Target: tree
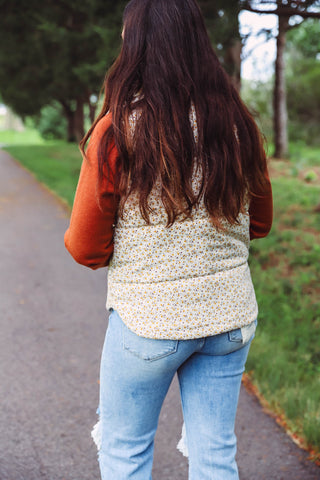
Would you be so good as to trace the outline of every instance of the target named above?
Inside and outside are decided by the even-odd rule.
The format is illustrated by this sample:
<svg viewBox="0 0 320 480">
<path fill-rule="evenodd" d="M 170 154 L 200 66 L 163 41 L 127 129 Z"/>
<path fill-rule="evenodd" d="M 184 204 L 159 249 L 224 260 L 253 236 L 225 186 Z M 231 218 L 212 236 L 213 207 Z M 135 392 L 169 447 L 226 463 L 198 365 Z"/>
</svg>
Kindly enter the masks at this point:
<svg viewBox="0 0 320 480">
<path fill-rule="evenodd" d="M 111 0 L 48 0 L 0 0 L 0 89 L 4 102 L 22 117 L 38 113 L 42 107 L 56 101 L 61 104 L 68 123 L 68 140 L 73 141 L 82 138 L 84 131 L 84 104 L 90 105 L 91 115 L 94 115 L 93 95 L 98 96 L 104 75 L 115 56 L 120 40 L 122 10 L 125 1 L 115 2 Z"/>
<path fill-rule="evenodd" d="M 239 19 L 240 5 L 238 0 L 217 0 L 213 3 L 212 0 L 199 0 L 200 6 L 204 15 L 208 31 L 212 42 L 216 50 L 220 60 L 233 82 L 238 91 L 240 91 L 241 83 L 241 58 L 242 42 L 239 30 Z"/>
<path fill-rule="evenodd" d="M 309 143 L 319 143 L 319 137 L 318 133 L 320 120 L 320 60 L 319 56 L 320 48 L 320 22 L 317 20 L 309 19 L 302 24 L 298 29 L 291 30 L 287 36 L 287 86 L 288 108 L 292 134 L 298 139 L 302 138 Z"/>
<path fill-rule="evenodd" d="M 288 118 L 287 111 L 285 74 L 285 56 L 286 34 L 290 29 L 298 26 L 307 18 L 320 18 L 320 2 L 317 0 L 259 0 L 246 0 L 240 2 L 242 9 L 261 14 L 274 14 L 278 16 L 277 54 L 276 58 L 275 67 L 274 102 L 274 134 L 275 150 L 274 157 L 279 158 L 288 156 L 288 143 L 287 122 Z"/>
<path fill-rule="evenodd" d="M 104 74 L 116 55 L 120 40 L 122 13 L 126 0 L 117 1 L 109 0 L 35 0 L 0 0 L 0 87 L 5 103 L 21 116 L 35 115 L 46 105 L 60 104 L 68 123 L 68 137 L 70 141 L 78 140 L 83 136 L 84 124 L 84 106 L 89 105 L 91 119 L 93 121 L 95 106 L 91 99 L 98 96 Z M 216 45 L 221 60 L 237 88 L 240 88 L 240 65 L 241 43 L 238 20 L 239 2 L 235 0 L 218 0 L 214 3 L 210 0 L 201 0 L 211 35 Z"/>
</svg>

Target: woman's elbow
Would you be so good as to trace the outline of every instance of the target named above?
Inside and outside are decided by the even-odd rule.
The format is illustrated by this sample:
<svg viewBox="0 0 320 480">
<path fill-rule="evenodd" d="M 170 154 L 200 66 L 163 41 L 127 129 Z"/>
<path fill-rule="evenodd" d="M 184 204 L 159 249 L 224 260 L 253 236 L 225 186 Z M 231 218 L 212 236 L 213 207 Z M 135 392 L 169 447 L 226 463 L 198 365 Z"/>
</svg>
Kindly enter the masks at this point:
<svg viewBox="0 0 320 480">
<path fill-rule="evenodd" d="M 111 255 L 93 253 L 91 249 L 87 249 L 82 245 L 77 244 L 77 242 L 72 242 L 70 239 L 67 231 L 64 238 L 64 243 L 66 248 L 70 254 L 77 263 L 92 269 L 94 270 L 105 267 L 109 264 L 109 262 Z"/>
<path fill-rule="evenodd" d="M 73 251 L 68 249 L 69 252 L 75 261 L 79 264 L 94 270 L 108 266 L 109 262 L 109 258 L 104 258 L 106 257 L 101 258 L 97 256 L 91 255 L 93 254 L 85 251 L 78 251 L 80 250 Z"/>
<path fill-rule="evenodd" d="M 250 225 L 250 240 L 262 238 L 266 237 L 270 232 L 272 227 L 272 220 L 269 222 L 267 222 L 259 224 L 258 222 Z"/>
</svg>

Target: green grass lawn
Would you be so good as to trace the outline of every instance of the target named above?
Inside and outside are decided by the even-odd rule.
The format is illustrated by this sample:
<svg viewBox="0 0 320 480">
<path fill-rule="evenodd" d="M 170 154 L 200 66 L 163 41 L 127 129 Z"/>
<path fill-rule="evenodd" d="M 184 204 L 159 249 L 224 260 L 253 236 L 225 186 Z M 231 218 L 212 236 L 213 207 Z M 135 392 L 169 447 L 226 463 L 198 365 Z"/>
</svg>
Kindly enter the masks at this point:
<svg viewBox="0 0 320 480">
<path fill-rule="evenodd" d="M 292 154 L 291 160 L 270 162 L 274 196 L 274 225 L 268 238 L 252 241 L 250 265 L 259 305 L 259 327 L 249 355 L 247 368 L 254 383 L 276 412 L 284 414 L 292 431 L 304 438 L 307 443 L 320 450 L 320 243 L 320 213 L 315 211 L 315 206 L 320 203 L 320 149 L 310 148 L 301 144 L 293 144 L 290 149 Z M 81 156 L 76 145 L 59 142 L 38 142 L 35 146 L 27 135 L 23 145 L 22 136 L 16 144 L 5 148 L 12 155 L 35 174 L 37 178 L 71 205 L 81 164 Z M 0 143 L 11 143 L 4 140 L 0 134 Z"/>
<path fill-rule="evenodd" d="M 279 413 L 284 413 L 292 432 L 302 436 L 307 443 L 320 449 L 320 267 L 320 213 L 314 210 L 315 206 L 320 203 L 320 179 L 311 184 L 300 178 L 290 176 L 285 168 L 283 176 L 279 169 L 272 179 L 274 195 L 274 225 L 268 237 L 252 242 L 250 264 L 259 306 L 259 328 L 249 356 L 247 367 L 254 381 L 273 409 Z"/>
<path fill-rule="evenodd" d="M 40 182 L 44 184 L 66 202 L 70 206 L 72 206 L 73 200 L 81 165 L 82 158 L 77 145 L 59 141 L 44 142 L 34 131 L 27 131 L 22 134 L 12 135 L 10 131 L 8 136 L 5 136 L 3 132 L 0 132 L 0 144 L 6 144 L 3 148 L 7 151 L 24 166 L 32 172 Z"/>
<path fill-rule="evenodd" d="M 6 130 L 4 131 L 0 130 L 0 146 L 25 145 L 32 145 L 43 144 L 46 142 L 41 137 L 38 130 L 27 129 L 21 132 L 10 130 Z"/>
</svg>

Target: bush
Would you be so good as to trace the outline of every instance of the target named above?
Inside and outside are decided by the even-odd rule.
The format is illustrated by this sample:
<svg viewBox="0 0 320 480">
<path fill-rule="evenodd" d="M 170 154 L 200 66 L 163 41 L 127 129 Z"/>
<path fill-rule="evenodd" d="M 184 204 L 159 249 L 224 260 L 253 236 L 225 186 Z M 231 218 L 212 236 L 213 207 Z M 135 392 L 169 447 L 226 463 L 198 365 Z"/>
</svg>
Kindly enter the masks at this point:
<svg viewBox="0 0 320 480">
<path fill-rule="evenodd" d="M 35 120 L 35 125 L 38 130 L 43 138 L 49 140 L 57 139 L 66 140 L 67 136 L 67 122 L 63 112 L 62 107 L 58 103 L 54 103 L 43 108 L 39 116 Z"/>
<path fill-rule="evenodd" d="M 258 125 L 265 137 L 269 139 L 272 138 L 273 132 L 273 109 L 272 104 L 273 80 L 271 79 L 264 83 L 260 81 L 253 81 L 243 80 L 241 94 L 242 98 L 252 114 L 253 114 Z"/>
</svg>

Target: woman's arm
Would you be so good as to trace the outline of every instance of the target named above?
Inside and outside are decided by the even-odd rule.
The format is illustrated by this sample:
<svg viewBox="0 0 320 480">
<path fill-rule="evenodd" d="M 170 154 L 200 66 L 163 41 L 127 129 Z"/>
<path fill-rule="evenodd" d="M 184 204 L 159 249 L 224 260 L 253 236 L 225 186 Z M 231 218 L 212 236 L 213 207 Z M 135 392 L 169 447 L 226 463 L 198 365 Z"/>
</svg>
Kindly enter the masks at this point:
<svg viewBox="0 0 320 480">
<path fill-rule="evenodd" d="M 69 227 L 64 238 L 66 248 L 77 262 L 93 269 L 104 267 L 108 265 L 113 253 L 113 227 L 115 223 L 119 199 L 115 192 L 114 183 L 112 178 L 115 170 L 115 165 L 117 154 L 115 146 L 110 152 L 108 159 L 110 174 L 99 179 L 98 152 L 100 139 L 111 124 L 111 118 L 109 114 L 100 120 L 96 126 L 90 139 L 86 154 L 82 164 L 79 180 L 75 196 Z"/>
<path fill-rule="evenodd" d="M 250 221 L 250 240 L 254 239 L 261 238 L 265 237 L 270 232 L 272 224 L 273 216 L 273 206 L 272 191 L 270 179 L 266 169 L 266 176 L 267 184 L 265 190 L 254 196 L 252 196 L 249 209 Z"/>
</svg>

